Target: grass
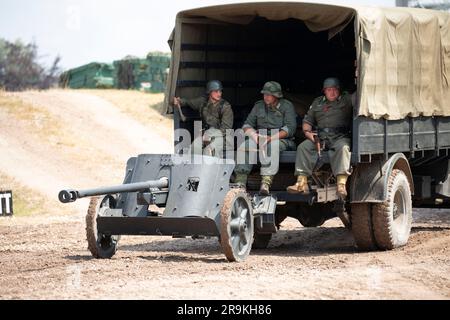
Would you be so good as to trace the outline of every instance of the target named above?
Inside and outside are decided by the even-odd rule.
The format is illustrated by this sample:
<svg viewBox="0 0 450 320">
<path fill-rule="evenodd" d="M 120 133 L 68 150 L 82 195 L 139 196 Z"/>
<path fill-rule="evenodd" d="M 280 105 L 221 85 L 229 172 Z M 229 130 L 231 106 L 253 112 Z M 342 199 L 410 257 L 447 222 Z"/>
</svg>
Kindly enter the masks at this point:
<svg viewBox="0 0 450 320">
<path fill-rule="evenodd" d="M 95 95 L 105 99 L 110 102 L 114 104 L 123 110 L 128 111 L 132 113 L 139 110 L 153 111 L 163 115 L 164 111 L 164 94 L 160 93 L 156 94 L 146 93 L 134 90 L 101 89 L 82 89 L 75 91 L 83 92 Z"/>
<path fill-rule="evenodd" d="M 23 185 L 18 182 L 13 178 L 5 174 L 0 172 L 0 190 L 7 191 L 12 190 L 13 194 L 13 212 L 14 216 L 30 216 L 42 213 L 44 208 L 47 201 L 45 197 L 34 190 Z"/>
<path fill-rule="evenodd" d="M 25 103 L 20 99 L 9 94 L 4 91 L 0 91 L 0 104 L 1 108 L 12 114 L 14 114 L 17 119 L 27 121 L 34 120 L 37 118 L 42 118 L 49 115 L 37 107 L 30 104 Z"/>
<path fill-rule="evenodd" d="M 151 126 L 154 131 L 163 136 L 167 136 L 168 132 L 173 132 L 173 115 L 163 115 L 164 103 L 164 94 L 152 94 L 129 90 L 121 90 L 84 89 L 73 91 L 77 92 L 94 95 L 103 99 L 111 103 L 124 113 L 145 126 Z M 35 131 L 39 138 L 43 139 L 53 145 L 64 145 L 69 147 L 73 147 L 77 145 L 77 141 L 70 135 L 66 131 L 59 123 L 60 123 L 56 117 L 44 109 L 22 100 L 17 96 L 0 90 L 0 108 L 5 110 L 15 118 L 28 124 L 33 123 L 31 130 Z"/>
<path fill-rule="evenodd" d="M 75 146 L 78 142 L 70 135 L 65 133 L 66 131 L 60 124 L 58 118 L 43 108 L 24 101 L 18 97 L 0 90 L 0 108 L 11 116 L 23 123 L 35 134 L 37 138 L 41 139 L 54 145 L 63 145 L 71 147 Z"/>
<path fill-rule="evenodd" d="M 154 94 L 146 93 L 134 90 L 122 90 L 110 89 L 106 90 L 96 89 L 83 89 L 77 91 L 94 95 L 104 99 L 114 105 L 123 112 L 131 116 L 135 120 L 145 125 L 151 125 L 158 133 L 166 135 L 168 129 L 172 130 L 173 126 L 173 115 L 165 115 L 164 100 L 164 94 Z"/>
</svg>

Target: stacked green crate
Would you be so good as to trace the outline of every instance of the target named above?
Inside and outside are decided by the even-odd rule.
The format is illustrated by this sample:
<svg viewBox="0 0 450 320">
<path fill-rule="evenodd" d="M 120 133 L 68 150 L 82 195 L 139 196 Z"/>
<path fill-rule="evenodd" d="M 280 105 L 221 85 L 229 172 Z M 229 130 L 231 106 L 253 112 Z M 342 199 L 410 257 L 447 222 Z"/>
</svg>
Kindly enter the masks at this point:
<svg viewBox="0 0 450 320">
<path fill-rule="evenodd" d="M 170 55 L 168 54 L 157 52 L 148 53 L 147 59 L 142 59 L 134 57 L 127 57 L 121 60 L 115 61 L 114 64 L 116 74 L 115 81 L 115 87 L 121 89 L 134 89 L 148 92 L 157 93 L 164 92 L 170 63 Z"/>
<path fill-rule="evenodd" d="M 114 65 L 116 74 L 115 81 L 115 87 L 121 89 L 137 89 L 139 90 L 149 82 L 148 62 L 146 59 L 142 59 L 133 57 L 127 57 L 121 60 L 114 61 Z"/>
<path fill-rule="evenodd" d="M 150 52 L 147 56 L 147 60 L 149 63 L 150 92 L 155 93 L 159 93 L 165 91 L 166 82 L 170 65 L 170 54 L 166 53 L 158 52 Z"/>
<path fill-rule="evenodd" d="M 134 70 L 135 78 L 136 79 L 135 88 L 142 91 L 148 92 L 150 88 L 151 76 L 149 72 L 149 62 L 145 59 L 138 59 L 140 60 L 136 62 Z"/>
<path fill-rule="evenodd" d="M 113 66 L 108 64 L 94 62 L 89 64 L 81 66 L 77 68 L 72 69 L 65 72 L 61 75 L 60 82 L 61 86 L 70 88 L 74 89 L 87 88 L 95 89 L 93 88 L 112 88 L 114 83 L 113 76 Z"/>
<path fill-rule="evenodd" d="M 96 88 L 113 88 L 114 86 L 114 69 L 113 65 L 109 64 L 100 64 L 100 66 L 94 79 L 95 84 Z"/>
</svg>

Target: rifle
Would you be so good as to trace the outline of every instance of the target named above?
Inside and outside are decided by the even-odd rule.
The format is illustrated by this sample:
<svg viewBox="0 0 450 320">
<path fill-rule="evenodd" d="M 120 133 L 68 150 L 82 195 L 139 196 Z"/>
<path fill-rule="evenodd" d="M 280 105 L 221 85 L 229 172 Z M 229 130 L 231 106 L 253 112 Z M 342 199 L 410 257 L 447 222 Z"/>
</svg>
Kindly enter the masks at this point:
<svg viewBox="0 0 450 320">
<path fill-rule="evenodd" d="M 319 171 L 321 167 L 325 164 L 324 161 L 322 154 L 322 144 L 320 139 L 318 135 L 315 135 L 314 138 L 314 143 L 318 154 L 318 158 L 314 167 L 313 172 L 315 172 Z"/>
</svg>

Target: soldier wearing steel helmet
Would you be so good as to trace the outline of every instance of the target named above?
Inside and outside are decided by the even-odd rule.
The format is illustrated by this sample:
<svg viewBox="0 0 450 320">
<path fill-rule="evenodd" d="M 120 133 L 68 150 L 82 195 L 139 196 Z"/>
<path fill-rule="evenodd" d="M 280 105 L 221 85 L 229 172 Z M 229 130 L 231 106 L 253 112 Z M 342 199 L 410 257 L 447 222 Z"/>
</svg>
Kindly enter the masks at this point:
<svg viewBox="0 0 450 320">
<path fill-rule="evenodd" d="M 221 157 L 223 156 L 224 147 L 225 145 L 225 151 L 233 147 L 226 144 L 226 130 L 233 129 L 233 125 L 234 117 L 232 108 L 229 102 L 222 98 L 223 86 L 221 82 L 217 80 L 212 80 L 207 83 L 206 88 L 206 95 L 192 99 L 183 99 L 178 97 L 174 97 L 173 105 L 188 106 L 199 112 L 202 119 L 203 127 L 204 131 L 203 138 L 204 145 L 203 154 Z"/>
<path fill-rule="evenodd" d="M 303 122 L 303 130 L 307 139 L 298 146 L 296 162 L 296 170 L 295 174 L 298 178 L 295 185 L 288 187 L 288 193 L 301 193 L 305 194 L 309 193 L 308 182 L 308 178 L 312 173 L 318 158 L 318 154 L 315 143 L 318 136 L 322 142 L 324 142 L 329 154 L 331 166 L 333 173 L 337 179 L 337 196 L 344 200 L 347 196 L 346 184 L 349 176 L 350 176 L 351 142 L 350 136 L 353 112 L 352 96 L 346 93 L 341 93 L 341 87 L 339 79 L 335 78 L 327 78 L 324 82 L 323 89 L 324 95 L 315 99 Z M 313 132 L 313 127 L 317 127 L 318 133 Z"/>
<path fill-rule="evenodd" d="M 263 195 L 268 195 L 274 176 L 278 173 L 279 167 L 279 153 L 288 150 L 295 150 L 296 145 L 293 139 L 297 126 L 295 109 L 291 102 L 283 98 L 282 88 L 280 84 L 274 81 L 270 81 L 265 84 L 261 92 L 264 95 L 264 99 L 257 102 L 248 116 L 243 126 L 244 132 L 248 138 L 248 148 L 246 148 L 246 143 L 239 147 L 238 152 L 243 149 L 246 154 L 246 159 L 250 157 L 249 153 L 252 149 L 256 149 L 266 147 L 268 153 L 273 155 L 277 153 L 275 157 L 271 156 L 271 162 L 265 164 L 261 163 L 261 174 L 262 178 L 260 192 Z M 235 182 L 246 186 L 248 175 L 252 171 L 253 165 L 248 163 L 237 163 L 235 170 Z"/>
</svg>

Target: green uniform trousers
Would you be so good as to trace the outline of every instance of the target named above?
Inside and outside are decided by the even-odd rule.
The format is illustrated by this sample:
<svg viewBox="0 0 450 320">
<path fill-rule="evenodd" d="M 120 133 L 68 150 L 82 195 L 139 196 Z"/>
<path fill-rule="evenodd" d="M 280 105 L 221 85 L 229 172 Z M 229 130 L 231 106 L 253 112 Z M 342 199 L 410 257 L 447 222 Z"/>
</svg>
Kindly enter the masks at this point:
<svg viewBox="0 0 450 320">
<path fill-rule="evenodd" d="M 351 140 L 348 138 L 341 138 L 332 142 L 329 145 L 329 149 L 328 153 L 332 170 L 335 176 L 342 175 L 350 176 L 351 154 Z M 307 176 L 311 176 L 313 170 L 318 158 L 318 155 L 315 144 L 311 140 L 306 140 L 301 144 L 300 144 L 297 150 L 296 163 L 296 176 L 302 175 Z"/>
<path fill-rule="evenodd" d="M 265 152 L 261 152 L 254 140 L 246 137 L 246 140 L 238 149 L 237 153 L 236 166 L 234 171 L 239 174 L 250 174 L 257 161 L 257 155 L 263 153 L 263 158 L 260 158 L 261 162 L 261 168 L 260 172 L 261 176 L 273 176 L 277 174 L 279 170 L 279 160 L 281 152 L 292 150 L 295 150 L 295 144 L 293 140 L 283 139 L 278 141 L 274 141 L 268 145 Z"/>
</svg>

